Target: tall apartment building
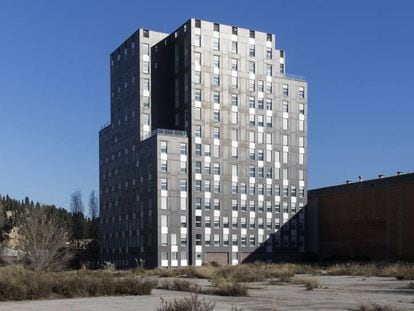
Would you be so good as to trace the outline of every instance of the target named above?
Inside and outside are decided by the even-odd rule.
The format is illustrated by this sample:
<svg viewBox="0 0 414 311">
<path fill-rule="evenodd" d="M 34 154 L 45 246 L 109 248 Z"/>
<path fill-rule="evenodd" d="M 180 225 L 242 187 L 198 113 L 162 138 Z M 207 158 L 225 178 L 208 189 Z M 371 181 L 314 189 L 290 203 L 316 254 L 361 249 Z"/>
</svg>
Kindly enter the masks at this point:
<svg viewBox="0 0 414 311">
<path fill-rule="evenodd" d="M 111 54 L 111 123 L 100 131 L 100 190 L 102 239 L 101 244 L 102 260 L 112 262 L 120 268 L 142 264 L 147 267 L 167 267 L 197 265 L 212 261 L 224 264 L 234 264 L 256 260 L 273 261 L 286 255 L 304 251 L 304 219 L 301 209 L 306 203 L 307 164 L 306 159 L 307 129 L 307 83 L 301 78 L 285 74 L 285 51 L 275 49 L 275 35 L 267 33 L 194 19 L 190 19 L 170 35 L 140 29 Z"/>
</svg>

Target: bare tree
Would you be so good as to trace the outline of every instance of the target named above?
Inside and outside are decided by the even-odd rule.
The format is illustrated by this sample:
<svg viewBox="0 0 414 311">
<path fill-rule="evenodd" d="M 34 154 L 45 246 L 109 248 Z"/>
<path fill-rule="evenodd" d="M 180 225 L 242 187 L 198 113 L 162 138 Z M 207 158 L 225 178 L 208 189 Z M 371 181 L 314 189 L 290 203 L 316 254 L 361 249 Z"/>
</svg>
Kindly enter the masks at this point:
<svg viewBox="0 0 414 311">
<path fill-rule="evenodd" d="M 75 190 L 71 195 L 70 205 L 72 213 L 84 213 L 84 205 L 82 199 L 82 192 L 78 189 L 79 190 Z"/>
<path fill-rule="evenodd" d="M 95 190 L 92 190 L 89 197 L 89 213 L 92 220 L 96 219 L 98 216 L 99 211 L 98 206 L 98 200 L 96 196 Z"/>
<path fill-rule="evenodd" d="M 76 190 L 71 194 L 70 205 L 72 213 L 72 235 L 73 239 L 79 242 L 79 240 L 84 238 L 84 205 L 82 199 L 82 194 L 80 190 Z M 77 248 L 79 248 L 79 243 L 75 243 L 77 244 Z"/>
<path fill-rule="evenodd" d="M 63 224 L 59 219 L 57 214 L 52 210 L 45 207 L 30 208 L 23 216 L 22 214 L 21 224 L 19 230 L 19 241 L 21 249 L 24 254 L 24 262 L 31 268 L 37 270 L 58 270 L 66 267 L 73 256 L 67 244 L 68 235 Z"/>
</svg>

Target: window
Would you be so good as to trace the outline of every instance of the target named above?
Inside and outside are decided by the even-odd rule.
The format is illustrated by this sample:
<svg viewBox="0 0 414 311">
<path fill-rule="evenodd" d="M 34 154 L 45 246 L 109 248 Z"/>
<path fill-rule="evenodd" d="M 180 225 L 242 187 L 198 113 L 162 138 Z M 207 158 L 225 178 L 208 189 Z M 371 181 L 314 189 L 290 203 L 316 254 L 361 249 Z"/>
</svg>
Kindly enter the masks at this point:
<svg viewBox="0 0 414 311">
<path fill-rule="evenodd" d="M 248 72 L 251 73 L 255 73 L 255 62 L 253 61 L 248 61 Z"/>
<path fill-rule="evenodd" d="M 263 109 L 263 98 L 259 98 L 257 101 L 257 108 L 261 109 L 262 111 Z"/>
<path fill-rule="evenodd" d="M 250 44 L 249 47 L 249 56 L 254 57 L 255 55 L 255 46 L 254 44 Z"/>
<path fill-rule="evenodd" d="M 197 156 L 201 156 L 201 144 L 195 144 L 195 155 Z"/>
<path fill-rule="evenodd" d="M 166 233 L 162 233 L 161 236 L 161 246 L 168 246 L 168 234 Z M 168 253 L 164 253 L 167 254 L 167 260 L 168 258 Z"/>
<path fill-rule="evenodd" d="M 220 235 L 218 234 L 214 234 L 214 246 L 218 247 L 219 245 L 220 247 Z"/>
<path fill-rule="evenodd" d="M 161 160 L 161 165 L 160 169 L 162 173 L 163 172 L 166 173 L 167 171 L 167 160 Z"/>
<path fill-rule="evenodd" d="M 211 192 L 211 181 L 209 180 L 205 180 L 204 183 L 204 191 L 207 192 Z"/>
<path fill-rule="evenodd" d="M 249 114 L 249 125 L 251 126 L 255 126 L 255 115 L 253 114 Z"/>
<path fill-rule="evenodd" d="M 143 73 L 144 73 L 148 74 L 149 72 L 149 62 L 147 61 L 143 61 Z"/>
<path fill-rule="evenodd" d="M 214 109 L 213 112 L 213 118 L 214 122 L 220 122 L 220 110 L 216 109 Z"/>
<path fill-rule="evenodd" d="M 150 84 L 149 79 L 142 79 L 143 83 L 143 90 L 145 91 L 149 91 L 150 89 Z"/>
<path fill-rule="evenodd" d="M 143 104 L 144 108 L 150 108 L 150 102 L 149 97 L 143 97 Z"/>
<path fill-rule="evenodd" d="M 206 228 L 210 228 L 211 226 L 211 217 L 209 216 L 205 216 L 204 219 L 205 226 Z"/>
<path fill-rule="evenodd" d="M 201 72 L 199 71 L 195 71 L 194 80 L 194 81 L 196 84 L 200 84 L 201 82 Z"/>
<path fill-rule="evenodd" d="M 283 84 L 282 87 L 282 95 L 284 96 L 288 96 L 289 94 L 289 88 L 288 84 Z"/>
<path fill-rule="evenodd" d="M 202 242 L 201 238 L 202 240 L 202 235 L 200 234 L 196 234 L 195 241 L 196 239 L 196 245 L 201 245 L 201 240 Z"/>
<path fill-rule="evenodd" d="M 201 174 L 201 164 L 203 164 L 199 161 L 195 161 L 195 173 L 197 174 Z"/>
<path fill-rule="evenodd" d="M 216 55 L 213 55 L 213 66 L 216 68 L 220 68 L 220 56 Z"/>
<path fill-rule="evenodd" d="M 231 79 L 231 87 L 235 89 L 239 88 L 238 87 L 238 78 L 234 76 L 232 76 Z"/>
<path fill-rule="evenodd" d="M 214 175 L 220 175 L 220 163 L 214 163 Z"/>
<path fill-rule="evenodd" d="M 236 27 L 232 27 L 232 33 L 233 35 L 237 35 L 238 31 L 238 28 Z"/>
<path fill-rule="evenodd" d="M 146 125 L 150 125 L 150 116 L 149 114 L 145 114 L 144 112 L 143 117 L 143 124 Z"/>
<path fill-rule="evenodd" d="M 201 20 L 197 19 L 195 19 L 195 27 L 197 28 L 201 28 Z"/>
<path fill-rule="evenodd" d="M 194 92 L 194 100 L 197 101 L 201 101 L 201 89 L 195 89 Z"/>
<path fill-rule="evenodd" d="M 160 149 L 161 153 L 167 153 L 168 145 L 168 143 L 167 142 L 162 140 L 160 143 Z"/>
<path fill-rule="evenodd" d="M 220 200 L 221 199 L 215 198 L 213 202 L 214 206 L 214 210 L 220 210 Z"/>
<path fill-rule="evenodd" d="M 255 177 L 255 167 L 254 165 L 250 165 L 249 168 L 249 177 Z"/>
<path fill-rule="evenodd" d="M 289 110 L 289 105 L 287 101 L 282 101 L 282 112 L 287 112 L 288 114 Z"/>
<path fill-rule="evenodd" d="M 266 58 L 268 59 L 272 59 L 272 48 L 270 47 L 271 48 L 266 48 Z"/>
<path fill-rule="evenodd" d="M 201 137 L 201 126 L 197 125 L 195 125 L 194 128 L 194 133 L 195 137 Z"/>
<path fill-rule="evenodd" d="M 253 97 L 249 97 L 249 108 L 255 108 L 255 98 Z"/>
<path fill-rule="evenodd" d="M 220 29 L 220 25 L 216 23 L 214 23 L 214 31 L 217 31 L 217 33 Z"/>
<path fill-rule="evenodd" d="M 257 157 L 259 161 L 263 161 L 264 159 L 264 154 L 263 149 L 258 149 L 257 152 L 258 157 L 257 155 Z"/>
<path fill-rule="evenodd" d="M 250 38 L 255 38 L 255 31 L 254 30 L 250 30 L 249 35 Z"/>
<path fill-rule="evenodd" d="M 213 74 L 213 83 L 211 83 L 215 86 L 219 86 L 220 84 L 220 75 L 218 74 Z"/>
<path fill-rule="evenodd" d="M 267 99 L 266 102 L 266 109 L 271 111 L 272 109 L 272 99 Z"/>
<path fill-rule="evenodd" d="M 210 175 L 211 173 L 211 164 L 210 162 L 206 162 L 204 168 L 204 172 L 206 175 Z"/>
<path fill-rule="evenodd" d="M 150 51 L 149 48 L 149 44 L 145 43 L 143 43 L 142 46 L 142 50 L 144 55 L 149 55 Z"/>
<path fill-rule="evenodd" d="M 196 216 L 195 219 L 195 224 L 196 228 L 201 228 L 201 218 L 203 217 L 199 216 Z"/>
<path fill-rule="evenodd" d="M 249 142 L 254 143 L 255 141 L 255 132 L 251 131 L 249 133 Z"/>
<path fill-rule="evenodd" d="M 220 228 L 220 217 L 218 216 L 214 216 L 214 228 Z"/>
<path fill-rule="evenodd" d="M 161 190 L 168 190 L 167 178 L 166 180 L 166 178 L 162 178 L 161 181 Z"/>
<path fill-rule="evenodd" d="M 253 79 L 249 79 L 249 91 L 255 91 L 255 80 Z"/>
<path fill-rule="evenodd" d="M 254 217 L 250 217 L 249 222 L 249 228 L 251 229 L 255 229 L 255 219 Z"/>
<path fill-rule="evenodd" d="M 282 126 L 283 130 L 288 130 L 288 118 L 283 118 L 282 121 Z"/>
<path fill-rule="evenodd" d="M 266 92 L 270 94 L 273 92 L 272 82 L 267 81 L 266 84 Z"/>
<path fill-rule="evenodd" d="M 161 209 L 167 209 L 167 197 L 161 197 Z"/>
<path fill-rule="evenodd" d="M 259 126 L 263 127 L 264 125 L 264 117 L 263 115 L 259 115 L 257 116 L 258 126 Z"/>
<path fill-rule="evenodd" d="M 232 53 L 237 54 L 238 52 L 238 42 L 236 41 L 232 41 L 231 49 Z"/>
<path fill-rule="evenodd" d="M 272 66 L 271 64 L 267 64 L 265 65 L 266 75 L 268 76 L 272 76 Z"/>
<path fill-rule="evenodd" d="M 301 114 L 305 114 L 304 105 L 305 104 L 299 104 L 299 113 Z"/>
<path fill-rule="evenodd" d="M 183 191 L 187 191 L 187 180 L 183 179 L 181 180 L 180 181 L 180 190 Z"/>
<path fill-rule="evenodd" d="M 213 50 L 217 50 L 216 51 L 220 50 L 220 40 L 219 38 L 215 38 L 214 36 L 213 41 Z"/>
<path fill-rule="evenodd" d="M 218 104 L 220 103 L 220 93 L 218 92 L 213 92 L 213 103 Z"/>
<path fill-rule="evenodd" d="M 211 208 L 211 199 L 209 198 L 205 198 L 204 206 L 205 210 L 210 210 Z"/>
<path fill-rule="evenodd" d="M 245 217 L 241 217 L 240 221 L 241 223 L 241 228 L 246 228 L 247 226 L 246 218 Z"/>
<path fill-rule="evenodd" d="M 181 143 L 180 146 L 180 154 L 182 155 L 186 155 L 187 153 L 187 144 L 183 143 Z"/>
<path fill-rule="evenodd" d="M 231 66 L 233 71 L 238 71 L 238 60 L 233 58 L 231 60 Z"/>
<path fill-rule="evenodd" d="M 264 92 L 264 82 L 263 80 L 259 80 L 258 83 L 258 91 L 260 92 Z"/>
<path fill-rule="evenodd" d="M 201 35 L 199 34 L 195 34 L 194 37 L 194 45 L 197 47 L 201 47 Z"/>
<path fill-rule="evenodd" d="M 303 87 L 299 87 L 298 92 L 298 97 L 301 99 L 305 98 L 305 88 Z"/>
<path fill-rule="evenodd" d="M 232 194 L 237 194 L 238 192 L 238 183 L 236 182 L 232 182 Z"/>
<path fill-rule="evenodd" d="M 211 145 L 207 144 L 204 146 L 204 155 L 207 156 L 211 156 Z"/>
<path fill-rule="evenodd" d="M 196 180 L 195 183 L 195 191 L 197 192 L 201 192 L 201 180 Z"/>
<path fill-rule="evenodd" d="M 201 108 L 195 107 L 194 110 L 194 119 L 197 120 L 201 120 Z"/>
<path fill-rule="evenodd" d="M 237 94 L 231 94 L 231 104 L 232 106 L 236 106 L 236 107 L 238 106 L 238 102 L 239 100 Z"/>
<path fill-rule="evenodd" d="M 201 67 L 201 53 L 197 52 L 194 53 L 195 65 L 197 67 Z"/>
<path fill-rule="evenodd" d="M 216 127 L 214 127 L 213 130 L 213 139 L 220 139 L 220 128 Z"/>
</svg>

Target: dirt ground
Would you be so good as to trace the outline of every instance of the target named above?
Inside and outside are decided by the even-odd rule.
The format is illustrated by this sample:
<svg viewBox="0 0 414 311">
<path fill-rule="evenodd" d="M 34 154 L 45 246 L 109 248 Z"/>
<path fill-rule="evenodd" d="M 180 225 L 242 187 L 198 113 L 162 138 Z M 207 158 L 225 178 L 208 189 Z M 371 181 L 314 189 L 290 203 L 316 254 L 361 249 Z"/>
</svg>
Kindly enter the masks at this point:
<svg viewBox="0 0 414 311">
<path fill-rule="evenodd" d="M 346 310 L 358 310 L 360 305 L 367 304 L 371 302 L 383 306 L 389 306 L 396 310 L 414 310 L 414 289 L 409 288 L 409 281 L 399 281 L 394 278 L 384 277 L 323 276 L 317 276 L 320 287 L 313 290 L 307 290 L 302 284 L 287 283 L 272 285 L 268 283 L 249 283 L 249 297 L 227 297 L 207 295 L 199 295 L 200 297 L 216 303 L 216 310 L 231 310 L 236 307 L 240 310 Z M 0 311 L 25 310 L 53 311 L 57 310 L 62 311 L 66 310 L 97 311 L 132 310 L 139 311 L 156 310 L 160 305 L 162 296 L 165 300 L 171 300 L 178 297 L 189 295 L 189 293 L 154 289 L 152 295 L 148 296 L 106 297 L 34 301 L 14 302 L 0 302 Z M 194 279 L 193 281 L 203 285 L 207 285 L 207 280 Z"/>
</svg>

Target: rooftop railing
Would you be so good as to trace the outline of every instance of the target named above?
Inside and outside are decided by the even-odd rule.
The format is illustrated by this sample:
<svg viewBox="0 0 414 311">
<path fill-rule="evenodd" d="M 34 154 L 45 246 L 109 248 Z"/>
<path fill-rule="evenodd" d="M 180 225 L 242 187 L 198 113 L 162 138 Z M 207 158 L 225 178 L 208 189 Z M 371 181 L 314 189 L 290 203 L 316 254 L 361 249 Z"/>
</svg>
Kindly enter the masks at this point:
<svg viewBox="0 0 414 311">
<path fill-rule="evenodd" d="M 152 136 L 159 134 L 162 135 L 174 136 L 178 136 L 187 137 L 187 133 L 186 131 L 167 129 L 163 129 L 160 128 L 152 130 L 151 135 Z"/>
<path fill-rule="evenodd" d="M 305 77 L 300 75 L 292 74 L 279 74 L 276 76 L 283 78 L 284 78 L 300 81 L 306 81 Z"/>
</svg>

